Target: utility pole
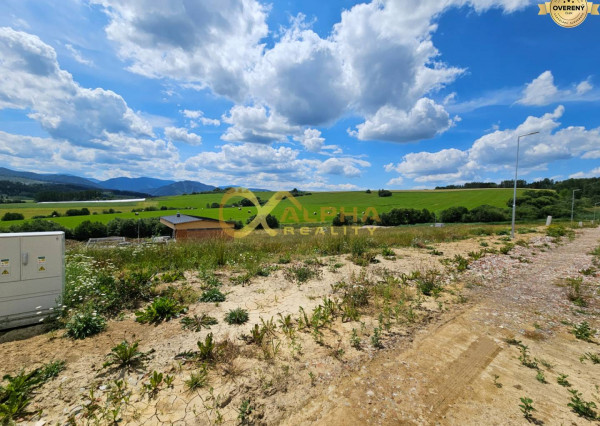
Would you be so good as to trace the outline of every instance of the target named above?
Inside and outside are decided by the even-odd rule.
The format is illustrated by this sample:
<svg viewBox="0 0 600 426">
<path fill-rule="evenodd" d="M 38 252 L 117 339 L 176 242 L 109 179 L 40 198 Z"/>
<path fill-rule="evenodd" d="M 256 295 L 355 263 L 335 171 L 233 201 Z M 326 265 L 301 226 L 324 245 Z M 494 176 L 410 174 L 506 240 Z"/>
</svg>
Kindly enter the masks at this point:
<svg viewBox="0 0 600 426">
<path fill-rule="evenodd" d="M 518 166 L 519 152 L 520 142 L 520 138 L 531 135 L 539 133 L 539 131 L 532 132 L 518 136 L 517 147 L 516 161 L 515 172 L 514 184 L 513 199 L 512 216 L 511 235 L 511 239 L 515 239 L 515 230 L 516 208 L 516 200 L 517 186 Z"/>
<path fill-rule="evenodd" d="M 580 189 L 574 189 L 572 193 L 572 203 L 571 218 L 571 222 L 573 222 L 574 218 L 574 210 L 575 196 L 575 192 L 582 190 Z"/>
</svg>

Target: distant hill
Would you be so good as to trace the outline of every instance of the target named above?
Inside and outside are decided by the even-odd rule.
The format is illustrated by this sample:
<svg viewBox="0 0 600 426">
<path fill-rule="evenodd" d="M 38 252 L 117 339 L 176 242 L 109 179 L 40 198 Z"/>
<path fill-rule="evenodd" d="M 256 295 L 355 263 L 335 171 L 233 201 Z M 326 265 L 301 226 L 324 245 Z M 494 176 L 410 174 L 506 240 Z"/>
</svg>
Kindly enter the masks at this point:
<svg viewBox="0 0 600 426">
<path fill-rule="evenodd" d="M 125 190 L 151 194 L 153 190 L 176 183 L 176 181 L 144 177 L 135 178 L 123 177 L 118 177 L 99 182 L 99 183 L 103 188 L 110 189 Z"/>
<path fill-rule="evenodd" d="M 32 172 L 24 172 L 11 170 L 6 168 L 0 167 L 0 180 L 28 183 L 40 183 L 44 182 L 71 185 L 76 185 L 81 187 L 94 188 L 102 188 L 101 186 L 87 179 L 80 177 L 71 175 L 59 174 L 40 174 Z"/>
<path fill-rule="evenodd" d="M 200 182 L 190 181 L 181 181 L 157 188 L 150 192 L 151 195 L 156 196 L 161 196 L 178 195 L 186 193 L 211 191 L 216 187 L 211 185 L 207 185 Z"/>
</svg>

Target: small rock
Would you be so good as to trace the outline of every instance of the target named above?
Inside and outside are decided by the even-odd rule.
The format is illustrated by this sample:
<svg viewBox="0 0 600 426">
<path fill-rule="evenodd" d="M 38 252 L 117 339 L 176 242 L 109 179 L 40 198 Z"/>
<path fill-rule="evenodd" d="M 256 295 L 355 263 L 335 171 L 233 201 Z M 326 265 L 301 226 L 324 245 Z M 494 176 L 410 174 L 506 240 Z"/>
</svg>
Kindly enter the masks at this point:
<svg viewBox="0 0 600 426">
<path fill-rule="evenodd" d="M 369 397 L 373 397 L 375 395 L 373 391 L 372 390 L 368 390 L 366 393 L 367 396 Z"/>
</svg>

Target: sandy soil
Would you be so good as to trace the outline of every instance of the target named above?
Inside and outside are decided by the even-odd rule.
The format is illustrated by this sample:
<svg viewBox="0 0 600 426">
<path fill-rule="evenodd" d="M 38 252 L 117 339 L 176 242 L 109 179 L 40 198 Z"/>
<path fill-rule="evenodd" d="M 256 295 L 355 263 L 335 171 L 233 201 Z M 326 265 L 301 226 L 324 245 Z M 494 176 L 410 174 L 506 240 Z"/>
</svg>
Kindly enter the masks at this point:
<svg viewBox="0 0 600 426">
<path fill-rule="evenodd" d="M 42 387 L 32 402 L 31 411 L 43 410 L 29 419 L 31 423 L 89 423 L 90 389 L 100 406 L 105 407 L 112 381 L 123 377 L 131 396 L 120 412 L 125 424 L 237 424 L 240 405 L 248 399 L 253 409 L 248 422 L 259 424 L 527 424 L 518 407 L 520 396 L 533 398 L 535 422 L 550 424 L 589 424 L 566 407 L 571 394 L 555 381 L 559 373 L 566 374 L 573 388 L 582 392 L 584 400 L 599 402 L 600 366 L 578 360 L 584 352 L 600 352 L 600 345 L 575 339 L 566 323 L 587 322 L 599 329 L 598 277 L 584 276 L 589 304 L 584 310 L 568 301 L 565 287 L 557 286 L 566 277 L 582 276 L 579 271 L 592 265 L 592 257 L 586 253 L 599 244 L 600 229 L 585 229 L 573 240 L 557 245 L 539 234 L 523 235 L 530 247 L 515 246 L 509 255 L 488 255 L 471 263 L 469 270 L 461 275 L 442 265 L 439 259 L 481 250 L 480 241 L 499 248 L 499 237 L 483 237 L 435 246 L 444 256 L 432 256 L 427 249 L 396 249 L 396 259 L 377 258 L 380 262 L 363 269 L 374 282 L 387 274 L 398 276 L 417 270 L 439 269 L 447 289 L 437 299 L 427 297 L 419 307 L 415 323 L 397 323 L 383 334 L 383 350 L 370 346 L 370 336 L 377 323 L 377 311 L 361 317 L 362 323 L 337 321 L 324 331 L 323 344 L 318 344 L 309 333 L 298 332 L 295 343 L 278 331 L 273 341 L 277 354 L 273 357 L 240 339 L 252 326 L 287 313 L 297 317 L 300 305 L 309 313 L 324 297 L 335 298 L 331 285 L 361 273 L 361 269 L 342 256 L 323 258 L 320 277 L 299 286 L 286 279 L 281 269 L 266 277 L 255 277 L 248 286 L 224 285 L 228 300 L 218 305 L 201 303 L 190 306 L 190 314 L 206 313 L 219 319 L 219 324 L 200 332 L 183 331 L 178 320 L 155 326 L 136 324 L 132 312 L 120 321 L 110 321 L 106 333 L 78 342 L 63 337 L 61 332 L 37 334 L 35 328 L 16 330 L 0 336 L 0 374 L 13 373 L 24 367 L 29 369 L 55 359 L 66 360 L 66 369 L 60 376 Z M 189 393 L 183 383 L 197 367 L 176 357 L 182 351 L 194 350 L 210 331 L 218 341 L 232 342 L 229 360 L 210 370 L 210 387 Z M 100 367 L 111 347 L 123 339 L 140 340 L 140 350 L 155 352 L 141 371 L 106 371 Z M 548 383 L 536 381 L 536 371 L 520 365 L 518 347 L 507 345 L 505 338 L 516 338 L 528 346 L 532 356 L 552 367 L 540 366 Z M 143 385 L 154 370 L 174 375 L 174 388 L 161 390 L 155 399 L 143 394 Z M 239 307 L 249 309 L 250 321 L 242 326 L 229 326 L 221 319 L 229 309 Z M 349 339 L 353 328 L 360 330 L 361 351 L 351 347 Z M 194 271 L 187 272 L 186 281 L 198 289 L 201 284 Z M 230 270 L 219 271 L 225 283 L 232 274 Z"/>
</svg>

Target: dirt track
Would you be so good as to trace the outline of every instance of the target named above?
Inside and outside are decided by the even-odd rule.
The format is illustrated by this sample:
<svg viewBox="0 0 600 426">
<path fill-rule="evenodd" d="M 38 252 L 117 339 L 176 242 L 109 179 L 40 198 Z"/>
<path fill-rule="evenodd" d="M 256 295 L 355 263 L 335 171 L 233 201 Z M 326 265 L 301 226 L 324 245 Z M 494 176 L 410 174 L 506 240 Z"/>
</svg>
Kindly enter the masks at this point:
<svg viewBox="0 0 600 426">
<path fill-rule="evenodd" d="M 520 397 L 527 396 L 534 400 L 535 421 L 547 424 L 590 424 L 566 407 L 571 395 L 555 381 L 559 373 L 568 375 L 573 388 L 580 390 L 588 401 L 595 401 L 599 406 L 600 365 L 583 364 L 578 360 L 584 352 L 599 352 L 599 345 L 578 340 L 569 332 L 571 327 L 560 323 L 566 321 L 576 323 L 586 320 L 595 328 L 599 327 L 598 278 L 592 278 L 590 292 L 594 292 L 585 316 L 566 297 L 566 290 L 556 285 L 562 278 L 578 276 L 580 270 L 591 266 L 592 258 L 588 253 L 599 243 L 600 229 L 586 230 L 573 241 L 528 257 L 531 263 L 516 262 L 500 268 L 475 267 L 471 275 L 480 279 L 480 286 L 472 291 L 473 301 L 464 309 L 447 313 L 441 320 L 420 331 L 414 341 L 406 350 L 392 349 L 383 352 L 359 371 L 335 383 L 284 422 L 289 425 L 313 423 L 334 425 L 373 424 L 527 424 L 518 407 Z M 529 347 L 532 356 L 553 364 L 551 370 L 540 365 L 548 383 L 544 384 L 535 379 L 536 371 L 520 365 L 518 348 L 505 343 L 505 338 L 516 338 Z M 500 387 L 494 384 L 495 374 Z"/>
</svg>

